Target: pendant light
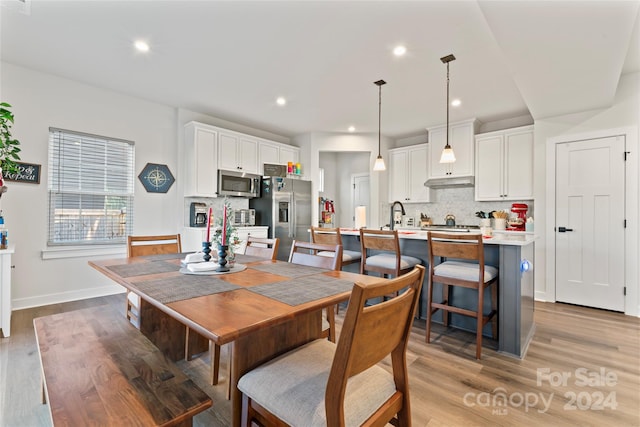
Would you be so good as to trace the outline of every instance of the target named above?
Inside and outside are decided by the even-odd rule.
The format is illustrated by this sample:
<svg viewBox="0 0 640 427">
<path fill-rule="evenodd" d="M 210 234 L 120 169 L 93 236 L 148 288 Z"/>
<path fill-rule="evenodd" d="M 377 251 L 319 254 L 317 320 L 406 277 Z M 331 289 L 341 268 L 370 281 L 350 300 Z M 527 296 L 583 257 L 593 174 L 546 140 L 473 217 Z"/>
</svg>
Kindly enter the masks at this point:
<svg viewBox="0 0 640 427">
<path fill-rule="evenodd" d="M 455 155 L 452 148 L 449 143 L 449 63 L 457 58 L 452 54 L 446 56 L 441 58 L 441 61 L 447 65 L 447 73 L 446 96 L 446 144 L 441 154 L 440 163 L 454 163 L 456 160 Z"/>
<path fill-rule="evenodd" d="M 373 83 L 379 87 L 379 122 L 378 137 L 379 153 L 375 161 L 373 169 L 375 171 L 382 171 L 387 170 L 383 159 L 381 155 L 381 96 L 381 86 L 387 83 L 383 80 L 380 80 Z"/>
</svg>

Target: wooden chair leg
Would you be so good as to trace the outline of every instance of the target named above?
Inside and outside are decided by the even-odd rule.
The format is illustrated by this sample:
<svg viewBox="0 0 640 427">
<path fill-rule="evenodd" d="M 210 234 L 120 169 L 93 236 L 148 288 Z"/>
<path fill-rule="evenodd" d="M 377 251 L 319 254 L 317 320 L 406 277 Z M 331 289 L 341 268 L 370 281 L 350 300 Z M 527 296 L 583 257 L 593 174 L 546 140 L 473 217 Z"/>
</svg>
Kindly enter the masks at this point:
<svg viewBox="0 0 640 427">
<path fill-rule="evenodd" d="M 220 346 L 211 341 L 209 348 L 211 359 L 211 385 L 218 385 L 219 376 L 220 354 Z"/>
<path fill-rule="evenodd" d="M 497 310 L 498 298 L 498 279 L 493 283 L 491 292 L 492 310 L 495 313 L 492 319 L 492 335 L 493 339 L 498 339 L 498 314 Z"/>
<path fill-rule="evenodd" d="M 442 304 L 449 305 L 450 295 L 449 296 L 450 290 L 450 289 L 449 285 L 443 284 L 442 285 L 442 296 L 443 300 Z M 442 310 L 443 322 L 444 327 L 448 327 L 449 321 L 449 317 L 450 313 L 448 310 L 444 309 Z"/>
<path fill-rule="evenodd" d="M 327 320 L 329 324 L 329 333 L 328 340 L 334 343 L 336 342 L 335 316 L 333 307 L 328 307 L 327 306 L 326 311 Z"/>
<path fill-rule="evenodd" d="M 431 322 L 433 313 L 432 303 L 433 295 L 433 285 L 431 280 L 428 281 L 427 304 L 426 328 L 426 335 L 425 340 L 427 344 L 430 343 Z"/>
<path fill-rule="evenodd" d="M 228 375 L 227 388 L 227 392 L 226 396 L 227 400 L 231 400 L 231 383 L 232 361 L 232 354 L 233 348 L 232 344 L 227 346 L 228 350 L 228 360 L 227 369 Z"/>
<path fill-rule="evenodd" d="M 484 324 L 483 308 L 484 304 L 484 291 L 483 293 L 484 287 L 480 286 L 478 290 L 478 303 L 476 317 L 477 322 L 476 329 L 477 327 L 476 336 L 476 359 L 481 359 L 482 339 L 482 332 Z"/>
</svg>

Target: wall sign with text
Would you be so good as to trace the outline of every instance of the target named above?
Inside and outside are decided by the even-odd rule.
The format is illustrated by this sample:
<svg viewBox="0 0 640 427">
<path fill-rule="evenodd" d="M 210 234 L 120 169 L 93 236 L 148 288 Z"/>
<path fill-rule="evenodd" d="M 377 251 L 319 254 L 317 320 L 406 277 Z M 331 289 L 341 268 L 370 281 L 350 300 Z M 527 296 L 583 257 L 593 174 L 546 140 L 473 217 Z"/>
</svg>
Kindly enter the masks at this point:
<svg viewBox="0 0 640 427">
<path fill-rule="evenodd" d="M 27 183 L 40 184 L 40 179 L 41 165 L 37 164 L 34 164 L 17 162 L 18 167 L 18 171 L 15 173 L 10 173 L 7 171 L 3 171 L 3 178 L 8 181 L 22 182 Z"/>
</svg>

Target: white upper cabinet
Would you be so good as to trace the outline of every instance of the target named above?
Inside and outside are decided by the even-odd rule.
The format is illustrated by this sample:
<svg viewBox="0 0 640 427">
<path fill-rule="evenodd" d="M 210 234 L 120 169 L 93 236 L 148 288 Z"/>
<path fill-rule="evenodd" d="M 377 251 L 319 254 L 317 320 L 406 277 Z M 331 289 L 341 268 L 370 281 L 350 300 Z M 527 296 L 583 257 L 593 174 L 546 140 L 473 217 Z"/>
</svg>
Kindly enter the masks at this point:
<svg viewBox="0 0 640 427">
<path fill-rule="evenodd" d="M 428 178 L 441 178 L 468 177 L 474 175 L 474 136 L 476 131 L 477 123 L 476 118 L 464 121 L 449 124 L 449 143 L 453 150 L 456 158 L 455 163 L 449 164 L 442 164 L 439 162 L 441 153 L 446 144 L 446 125 L 428 128 L 429 142 L 428 146 L 429 152 L 429 157 Z"/>
<path fill-rule="evenodd" d="M 263 168 L 265 163 L 270 164 L 283 164 L 285 165 L 289 162 L 297 163 L 299 160 L 299 148 L 284 144 L 264 140 L 260 140 L 258 149 L 259 153 L 258 159 L 259 163 L 259 174 L 264 174 Z"/>
<path fill-rule="evenodd" d="M 297 163 L 299 160 L 299 148 L 291 146 L 285 144 L 281 144 L 279 151 L 279 156 L 280 164 L 287 164 L 288 162 Z"/>
<path fill-rule="evenodd" d="M 184 172 L 185 186 L 185 196 L 212 197 L 216 197 L 217 189 L 217 158 L 218 130 L 210 126 L 194 122 L 190 122 L 185 125 L 185 148 L 184 152 L 185 158 Z"/>
<path fill-rule="evenodd" d="M 220 130 L 218 140 L 218 167 L 219 169 L 258 174 L 258 140 L 238 133 L 227 132 Z"/>
<path fill-rule="evenodd" d="M 533 199 L 533 125 L 476 135 L 476 161 L 475 200 L 480 201 L 511 200 L 520 200 Z"/>
<path fill-rule="evenodd" d="M 431 190 L 423 185 L 427 179 L 428 159 L 428 144 L 417 145 L 399 148 L 389 150 L 389 202 L 398 201 L 405 203 L 422 203 L 429 202 Z"/>
</svg>

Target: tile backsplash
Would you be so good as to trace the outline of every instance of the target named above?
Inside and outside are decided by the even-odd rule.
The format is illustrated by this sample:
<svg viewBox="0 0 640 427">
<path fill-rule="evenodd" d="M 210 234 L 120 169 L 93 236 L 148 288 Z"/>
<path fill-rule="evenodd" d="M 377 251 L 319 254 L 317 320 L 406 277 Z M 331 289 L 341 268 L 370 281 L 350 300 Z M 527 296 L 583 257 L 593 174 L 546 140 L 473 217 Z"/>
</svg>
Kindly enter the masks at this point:
<svg viewBox="0 0 640 427">
<path fill-rule="evenodd" d="M 525 203 L 529 206 L 527 216 L 533 216 L 533 200 L 523 200 L 503 202 L 499 201 L 485 202 L 478 202 L 474 200 L 474 187 L 454 188 L 436 189 L 432 190 L 432 202 L 429 203 L 417 204 L 408 203 L 404 204 L 405 210 L 407 217 L 413 217 L 417 224 L 419 224 L 420 212 L 432 218 L 434 224 L 445 224 L 445 215 L 452 214 L 456 217 L 456 224 L 467 225 L 479 225 L 479 220 L 474 213 L 481 211 L 488 212 L 496 210 L 510 210 L 513 203 Z M 385 204 L 383 207 L 381 220 L 386 224 L 389 220 L 390 208 L 390 204 Z"/>
</svg>

